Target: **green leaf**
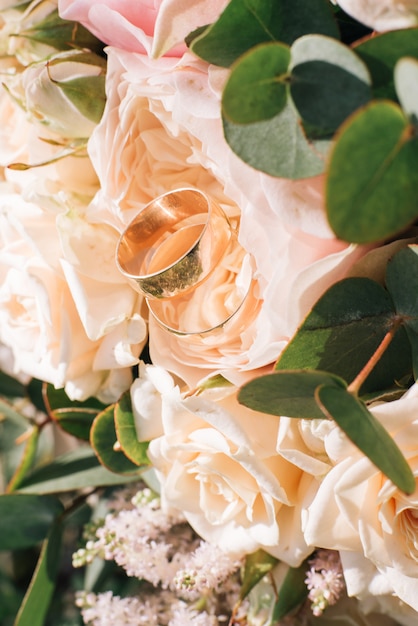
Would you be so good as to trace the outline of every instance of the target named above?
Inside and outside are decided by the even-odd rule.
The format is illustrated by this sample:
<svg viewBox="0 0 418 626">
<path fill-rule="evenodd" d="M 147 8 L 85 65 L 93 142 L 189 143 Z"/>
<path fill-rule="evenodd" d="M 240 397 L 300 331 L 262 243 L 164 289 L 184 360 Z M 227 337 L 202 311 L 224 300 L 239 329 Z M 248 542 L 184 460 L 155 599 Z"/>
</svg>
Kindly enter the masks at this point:
<svg viewBox="0 0 418 626">
<path fill-rule="evenodd" d="M 23 480 L 19 488 L 19 493 L 47 494 L 64 492 L 87 488 L 92 489 L 98 487 L 122 484 L 138 480 L 138 476 L 123 476 L 112 472 L 103 467 L 92 450 L 88 447 L 82 447 L 62 455 L 47 465 L 35 470 Z"/>
<path fill-rule="evenodd" d="M 137 464 L 132 462 L 123 452 L 118 441 L 115 428 L 114 405 L 111 405 L 96 416 L 91 429 L 90 436 L 91 444 L 101 463 L 108 469 L 113 472 L 121 474 L 134 474 L 139 475 L 140 471 Z"/>
<path fill-rule="evenodd" d="M 80 24 L 73 21 L 64 20 L 59 17 L 58 10 L 54 10 L 45 19 L 41 21 L 35 18 L 35 26 L 24 31 L 19 32 L 18 36 L 24 37 L 54 47 L 58 50 L 65 50 L 77 48 L 95 50 L 100 53 L 103 49 L 103 45 L 96 37 Z M 34 9 L 36 12 L 36 4 Z"/>
<path fill-rule="evenodd" d="M 345 381 L 329 373 L 318 371 L 297 370 L 293 371 L 281 371 L 257 377 L 244 385 L 240 390 L 238 396 L 238 401 L 253 410 L 274 415 L 310 419 L 323 419 L 323 413 L 318 407 L 314 397 L 316 389 L 320 386 L 325 384 L 338 386 L 342 388 L 346 387 Z"/>
<path fill-rule="evenodd" d="M 338 30 L 327 0 L 231 0 L 218 20 L 204 31 L 200 36 L 194 38 L 190 48 L 198 56 L 209 62 L 219 66 L 228 67 L 242 54 L 258 44 L 273 41 L 279 41 L 290 44 L 297 38 L 305 34 L 315 32 L 338 38 Z"/>
<path fill-rule="evenodd" d="M 25 447 L 25 443 L 24 439 L 20 439 L 24 433 L 30 432 L 31 426 L 29 420 L 16 411 L 10 404 L 5 401 L 0 399 L 0 491 L 6 490 L 6 485 L 11 479 L 23 457 Z"/>
<path fill-rule="evenodd" d="M 10 398 L 20 397 L 24 397 L 26 394 L 26 390 L 24 385 L 14 378 L 3 372 L 0 372 L 0 395 Z"/>
<path fill-rule="evenodd" d="M 278 562 L 278 559 L 267 553 L 264 550 L 260 549 L 253 553 L 246 556 L 242 578 L 242 582 L 240 592 L 240 599 L 243 600 L 248 595 L 251 590 L 267 573 L 271 571 Z"/>
<path fill-rule="evenodd" d="M 224 89 L 222 101 L 223 115 L 229 120 L 238 124 L 246 124 L 272 118 L 285 107 L 287 99 L 288 70 L 290 59 L 290 47 L 280 43 L 269 43 L 257 46 L 245 54 L 234 64 L 228 81 Z"/>
<path fill-rule="evenodd" d="M 305 583 L 306 575 L 308 568 L 308 558 L 297 568 L 290 568 L 278 593 L 278 599 L 274 607 L 272 619 L 272 623 L 276 623 L 304 602 L 308 594 L 308 589 Z"/>
<path fill-rule="evenodd" d="M 364 243 L 376 242 L 386 239 L 403 230 L 418 217 L 418 142 L 416 130 L 410 123 L 399 107 L 392 102 L 377 101 L 371 103 L 350 118 L 341 128 L 337 136 L 335 145 L 331 153 L 326 186 L 326 202 L 329 222 L 337 237 L 349 242 Z"/>
<path fill-rule="evenodd" d="M 409 495 L 416 490 L 416 482 L 412 471 L 402 453 L 393 439 L 380 423 L 368 410 L 363 402 L 344 389 L 325 385 L 318 388 L 316 395 L 318 404 L 326 417 L 334 419 L 347 436 L 372 462 L 382 472 L 401 490 Z"/>
<path fill-rule="evenodd" d="M 413 358 L 413 366 L 415 381 L 418 377 L 418 245 L 412 245 L 397 252 L 393 258 L 387 263 L 386 280 L 387 288 L 393 299 L 397 314 L 404 318 L 404 323 L 407 335 L 411 345 Z"/>
<path fill-rule="evenodd" d="M 367 68 L 358 56 L 346 46 L 332 38 L 316 35 L 307 35 L 295 41 L 291 50 L 292 58 L 290 92 L 297 110 L 305 123 L 312 125 L 319 129 L 330 131 L 337 129 L 344 120 L 358 108 L 371 99 L 370 77 Z"/>
<path fill-rule="evenodd" d="M 151 465 L 147 455 L 148 442 L 139 442 L 138 439 L 132 409 L 130 392 L 128 390 L 115 405 L 114 415 L 116 434 L 123 451 L 128 458 L 135 464 L 139 466 Z"/>
<path fill-rule="evenodd" d="M 105 76 L 101 75 L 97 76 L 82 77 L 60 82 L 54 81 L 69 100 L 85 117 L 93 122 L 98 123 L 102 116 L 106 100 L 105 89 Z"/>
<path fill-rule="evenodd" d="M 64 431 L 82 440 L 89 441 L 90 435 L 90 431 L 94 418 L 106 407 L 96 398 L 92 397 L 82 402 L 70 400 L 63 389 L 55 389 L 51 384 L 44 384 L 44 399 L 49 414 L 52 418 Z"/>
<path fill-rule="evenodd" d="M 363 41 L 354 47 L 355 52 L 361 57 L 367 66 L 371 75 L 374 94 L 375 98 L 385 98 L 396 100 L 396 93 L 394 85 L 394 68 L 399 59 L 406 56 L 414 57 L 418 57 L 418 28 L 407 28 L 409 29 L 394 30 L 384 33 L 376 35 Z"/>
<path fill-rule="evenodd" d="M 54 591 L 60 562 L 60 558 L 62 538 L 62 528 L 60 524 L 56 523 L 52 527 L 48 537 L 44 542 L 35 571 L 13 626 L 44 626 L 45 620 Z"/>
<path fill-rule="evenodd" d="M 406 57 L 399 60 L 395 67 L 394 76 L 396 91 L 401 105 L 405 113 L 410 117 L 415 124 L 418 120 L 418 60 L 414 58 Z"/>
<path fill-rule="evenodd" d="M 0 550 L 11 550 L 20 549 L 35 545 L 46 537 L 52 524 L 63 511 L 63 506 L 57 498 L 51 496 L 41 495 L 6 494 L 0 496 Z"/>
<path fill-rule="evenodd" d="M 396 321 L 396 314 L 393 303 L 387 291 L 371 279 L 358 277 L 345 279 L 330 287 L 317 302 L 279 358 L 276 366 L 277 370 L 309 369 L 330 372 L 351 382 L 362 369 L 376 350 L 388 331 Z M 369 393 L 393 387 L 395 383 L 411 371 L 411 357 L 407 339 L 404 329 L 400 328 L 386 351 L 361 388 L 361 393 Z"/>
<path fill-rule="evenodd" d="M 232 150 L 244 161 L 256 169 L 274 176 L 292 179 L 299 179 L 317 175 L 324 170 L 324 160 L 313 148 L 306 139 L 300 120 L 291 101 L 289 99 L 284 109 L 271 119 L 244 125 L 235 124 L 223 118 L 225 137 Z"/>
<path fill-rule="evenodd" d="M 16 490 L 22 482 L 34 463 L 36 456 L 40 434 L 40 429 L 38 425 L 34 424 L 31 428 L 31 430 L 25 440 L 25 448 L 20 462 L 7 487 L 7 492 L 11 492 Z"/>
</svg>

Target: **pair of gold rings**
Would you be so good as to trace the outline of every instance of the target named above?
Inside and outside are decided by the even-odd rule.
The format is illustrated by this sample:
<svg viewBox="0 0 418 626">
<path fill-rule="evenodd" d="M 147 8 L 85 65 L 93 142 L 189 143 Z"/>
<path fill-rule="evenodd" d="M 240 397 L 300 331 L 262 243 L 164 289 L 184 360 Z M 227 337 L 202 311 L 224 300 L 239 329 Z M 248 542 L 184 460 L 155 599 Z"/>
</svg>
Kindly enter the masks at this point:
<svg viewBox="0 0 418 626">
<path fill-rule="evenodd" d="M 221 207 L 211 198 L 199 190 L 191 188 L 182 188 L 159 196 L 143 208 L 122 233 L 116 251 L 116 261 L 119 269 L 137 291 L 144 295 L 151 313 L 164 328 L 179 335 L 200 334 L 209 332 L 222 327 L 232 319 L 242 307 L 251 289 L 252 282 L 252 270 L 248 267 L 248 256 L 240 245 L 228 219 Z M 211 300 L 216 292 L 225 302 L 214 304 Z"/>
</svg>

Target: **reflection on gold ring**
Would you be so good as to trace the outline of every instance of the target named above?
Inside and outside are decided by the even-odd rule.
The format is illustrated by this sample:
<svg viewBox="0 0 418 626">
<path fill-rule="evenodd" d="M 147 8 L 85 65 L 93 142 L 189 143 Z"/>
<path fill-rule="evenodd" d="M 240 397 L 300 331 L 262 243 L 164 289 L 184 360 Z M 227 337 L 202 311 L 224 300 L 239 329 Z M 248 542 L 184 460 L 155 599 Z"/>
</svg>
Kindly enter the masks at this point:
<svg viewBox="0 0 418 626">
<path fill-rule="evenodd" d="M 234 325 L 234 335 L 241 333 L 253 318 L 261 302 L 255 295 L 257 288 L 256 282 L 253 278 L 253 270 L 250 256 L 243 249 L 236 240 L 232 240 L 229 249 L 219 265 L 215 268 L 206 281 L 188 292 L 166 300 L 147 299 L 148 308 L 155 319 L 164 329 L 179 336 L 198 336 L 221 331 Z"/>
</svg>

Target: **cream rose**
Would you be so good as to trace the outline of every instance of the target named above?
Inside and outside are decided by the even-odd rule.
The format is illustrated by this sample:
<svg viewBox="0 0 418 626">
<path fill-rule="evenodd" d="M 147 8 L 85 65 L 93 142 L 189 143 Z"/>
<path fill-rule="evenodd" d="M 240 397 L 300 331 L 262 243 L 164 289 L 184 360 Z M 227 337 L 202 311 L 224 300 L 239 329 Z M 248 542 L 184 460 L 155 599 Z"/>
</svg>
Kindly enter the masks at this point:
<svg viewBox="0 0 418 626">
<path fill-rule="evenodd" d="M 2 288 L 4 341 L 12 347 L 17 369 L 65 388 L 71 397 L 79 398 L 98 393 L 106 401 L 114 401 L 129 385 L 132 379 L 130 368 L 136 363 L 147 336 L 147 328 L 141 312 L 142 298 L 127 285 L 115 267 L 114 254 L 119 232 L 106 224 L 90 223 L 84 209 L 97 189 L 97 179 L 87 155 L 69 156 L 56 160 L 62 149 L 53 144 L 61 138 L 30 122 L 5 91 L 0 101 L 4 122 L 1 133 L 0 163 L 7 181 L 0 194 L 0 206 L 4 222 L 10 225 L 2 231 L 3 241 L 0 258 L 3 277 Z M 33 163 L 45 162 L 44 166 L 23 171 L 10 169 L 7 165 L 14 162 Z M 27 341 L 28 327 L 32 329 Z"/>
<path fill-rule="evenodd" d="M 135 316 L 121 318 L 121 312 L 109 312 L 117 317 L 118 323 L 100 329 L 96 336 L 88 337 L 76 304 L 66 276 L 67 267 L 62 257 L 61 245 L 57 232 L 55 216 L 24 200 L 5 186 L 0 194 L 1 230 L 2 243 L 0 253 L 0 341 L 12 349 L 15 370 L 52 383 L 57 387 L 64 387 L 70 397 L 78 399 L 98 394 L 106 401 L 113 401 L 131 382 L 130 366 L 137 362 L 140 346 L 146 337 L 143 319 L 138 317 L 135 329 Z M 103 324 L 104 313 L 98 316 L 99 301 L 92 312 L 95 328 Z M 95 293 L 88 295 L 95 302 Z M 94 281 L 90 280 L 89 287 L 94 286 Z M 99 298 L 106 292 L 102 289 Z M 108 309 L 106 321 L 110 318 Z"/>
<path fill-rule="evenodd" d="M 148 365 L 131 388 L 138 437 L 144 441 L 153 436 L 147 452 L 161 484 L 163 506 L 180 510 L 199 535 L 224 550 L 238 554 L 250 553 L 261 547 L 291 565 L 298 565 L 311 550 L 301 535 L 300 499 L 312 479 L 276 453 L 276 442 L 280 418 L 250 411 L 237 403 L 235 388 L 207 391 L 196 397 L 188 397 L 182 394 L 165 370 Z"/>
<path fill-rule="evenodd" d="M 234 155 L 224 140 L 220 115 L 220 87 L 225 76 L 187 53 L 182 59 L 162 58 L 154 61 L 145 56 L 108 48 L 107 94 L 108 98 L 103 118 L 89 141 L 89 152 L 102 186 L 89 210 L 90 220 L 112 224 L 121 231 L 141 208 L 160 194 L 181 187 L 195 187 L 212 196 L 230 217 L 240 220 L 238 236 L 241 244 L 254 260 L 255 297 L 261 302 L 256 319 L 242 319 L 240 330 L 224 331 L 222 337 L 207 335 L 200 340 L 178 339 L 150 320 L 150 348 L 153 361 L 183 378 L 190 385 L 216 371 L 237 383 L 250 376 L 249 372 L 273 362 L 309 308 L 330 284 L 341 278 L 362 251 L 336 240 L 330 234 L 322 208 L 321 180 L 297 183 L 270 177 L 250 168 Z M 210 306 L 224 306 L 221 295 L 224 285 L 211 288 Z M 306 216 L 307 232 L 300 230 Z M 207 307 L 198 314 L 207 315 Z"/>
<path fill-rule="evenodd" d="M 417 611 L 418 607 L 417 591 L 418 585 L 418 550 L 417 545 L 418 489 L 410 497 L 402 493 L 364 456 L 350 444 L 342 447 L 340 438 L 337 447 L 328 440 L 328 451 L 333 457 L 333 466 L 323 479 L 311 503 L 307 506 L 304 533 L 307 542 L 327 548 L 343 551 L 343 564 L 347 571 L 346 576 L 349 595 L 367 595 L 367 576 L 360 575 L 368 561 L 380 575 L 380 580 L 384 582 L 385 593 L 390 593 Z M 418 457 L 415 443 L 418 431 L 418 386 L 414 385 L 400 400 L 373 407 L 372 412 L 392 435 L 408 461 L 415 476 L 418 477 Z"/>
</svg>

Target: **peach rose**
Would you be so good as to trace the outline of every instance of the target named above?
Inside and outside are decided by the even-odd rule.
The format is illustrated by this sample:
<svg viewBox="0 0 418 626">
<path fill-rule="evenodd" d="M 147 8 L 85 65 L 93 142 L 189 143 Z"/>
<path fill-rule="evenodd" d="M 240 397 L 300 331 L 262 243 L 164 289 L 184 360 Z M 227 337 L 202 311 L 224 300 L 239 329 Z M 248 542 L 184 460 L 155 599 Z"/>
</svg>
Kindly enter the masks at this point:
<svg viewBox="0 0 418 626">
<path fill-rule="evenodd" d="M 330 233 L 322 207 L 321 180 L 295 182 L 272 178 L 249 167 L 234 155 L 224 140 L 220 115 L 220 76 L 217 70 L 187 54 L 180 59 L 164 58 L 153 60 L 145 56 L 108 48 L 107 103 L 103 117 L 89 141 L 89 152 L 102 186 L 89 210 L 90 220 L 113 224 L 120 232 L 143 206 L 162 193 L 181 187 L 195 187 L 213 197 L 229 216 L 240 221 L 238 236 L 241 244 L 254 260 L 255 297 L 259 300 L 260 310 L 255 319 L 241 320 L 241 331 L 224 332 L 221 338 L 208 335 L 199 340 L 175 337 L 150 321 L 150 345 L 153 362 L 175 373 L 191 385 L 213 372 L 220 372 L 236 384 L 248 376 L 250 371 L 273 362 L 309 308 L 330 284 L 341 278 L 363 251 L 336 240 Z M 223 306 L 221 291 L 224 287 L 220 284 L 211 291 L 210 306 Z M 301 229 L 306 217 L 307 232 Z"/>
<path fill-rule="evenodd" d="M 68 157 L 54 161 L 61 148 L 41 139 L 56 140 L 60 137 L 43 130 L 40 138 L 40 126 L 29 123 L 22 111 L 4 90 L 0 99 L 0 110 L 3 122 L 0 134 L 0 164 L 3 168 L 3 181 L 0 193 L 0 208 L 2 223 L 0 258 L 1 286 L 1 340 L 12 349 L 16 370 L 48 381 L 59 387 L 64 386 L 71 397 L 79 398 L 98 393 L 103 399 L 114 401 L 131 383 L 131 366 L 137 363 L 139 354 L 146 339 L 146 326 L 140 311 L 142 299 L 125 284 L 114 264 L 114 252 L 119 232 L 107 225 L 90 223 L 85 214 L 85 207 L 97 188 L 97 179 L 87 156 Z M 47 162 L 44 166 L 21 171 L 8 168 L 8 164 L 17 162 L 30 163 Z"/>
<path fill-rule="evenodd" d="M 138 436 L 141 441 L 153 436 L 147 451 L 161 485 L 162 506 L 180 510 L 197 533 L 206 540 L 231 553 L 244 554 L 262 548 L 291 565 L 297 565 L 312 551 L 301 535 L 300 506 L 301 497 L 311 478 L 294 465 L 289 463 L 276 453 L 276 442 L 280 418 L 250 411 L 237 403 L 235 388 L 207 391 L 198 396 L 185 397 L 165 370 L 149 365 L 134 383 L 131 392 Z"/>
<path fill-rule="evenodd" d="M 342 551 L 348 589 L 348 593 L 362 597 L 367 595 L 371 580 L 379 578 L 380 593 L 371 595 L 394 595 L 417 612 L 418 608 L 417 588 L 418 584 L 418 551 L 416 538 L 418 513 L 418 488 L 413 494 L 408 496 L 401 492 L 364 456 L 350 444 L 343 446 L 339 444 L 336 448 L 328 442 L 329 450 L 333 456 L 333 466 L 323 479 L 312 501 L 307 507 L 304 534 L 308 543 Z M 373 406 L 371 411 L 391 434 L 406 458 L 414 474 L 418 479 L 418 458 L 416 444 L 418 429 L 418 386 L 414 385 L 400 400 Z M 370 569 L 375 570 L 377 575 L 370 575 Z"/>
<path fill-rule="evenodd" d="M 89 291 L 82 293 L 79 287 L 77 294 L 70 275 L 76 270 L 64 261 L 60 240 L 58 236 L 55 215 L 25 201 L 4 182 L 0 194 L 1 235 L 0 262 L 0 341 L 12 350 L 15 370 L 65 388 L 70 398 L 79 399 L 97 394 L 107 401 L 115 400 L 131 382 L 130 366 L 136 362 L 141 343 L 146 338 L 143 319 L 131 313 L 130 320 L 123 316 L 117 306 L 108 304 L 107 312 L 99 314 L 105 289 L 98 289 L 93 279 L 88 282 Z M 96 331 L 87 336 L 85 328 L 89 322 Z M 85 313 L 82 308 L 83 298 L 91 303 L 85 306 Z M 118 293 L 116 284 L 113 289 L 112 298 Z M 89 320 L 82 320 L 82 312 Z M 124 285 L 119 290 L 123 296 Z M 71 237 L 78 238 L 74 232 Z"/>
</svg>

